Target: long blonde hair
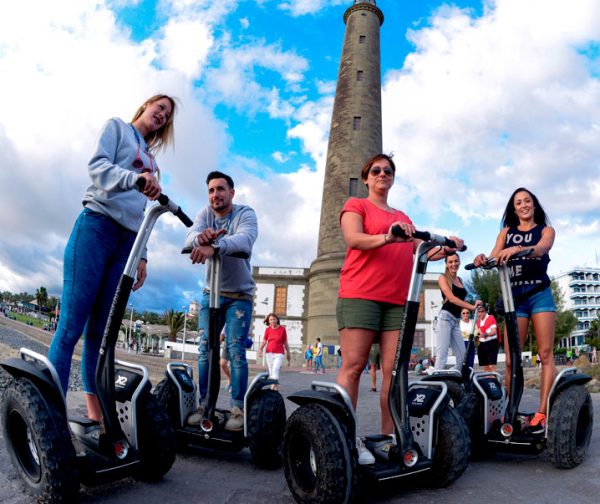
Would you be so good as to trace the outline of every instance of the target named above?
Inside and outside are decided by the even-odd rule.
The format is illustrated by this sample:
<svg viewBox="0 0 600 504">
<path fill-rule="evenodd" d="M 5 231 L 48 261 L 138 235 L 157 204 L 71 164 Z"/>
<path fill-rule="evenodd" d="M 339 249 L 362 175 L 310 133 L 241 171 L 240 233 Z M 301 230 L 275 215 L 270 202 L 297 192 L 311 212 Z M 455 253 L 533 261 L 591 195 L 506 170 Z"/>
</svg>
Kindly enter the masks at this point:
<svg viewBox="0 0 600 504">
<path fill-rule="evenodd" d="M 164 98 L 168 99 L 171 103 L 172 109 L 171 113 L 165 124 L 162 127 L 155 131 L 148 133 L 144 138 L 150 152 L 154 155 L 161 150 L 163 150 L 169 145 L 174 144 L 174 129 L 173 122 L 176 111 L 176 99 L 164 94 L 156 94 L 145 101 L 137 110 L 131 120 L 131 123 L 135 122 L 142 114 L 148 105 Z"/>
</svg>

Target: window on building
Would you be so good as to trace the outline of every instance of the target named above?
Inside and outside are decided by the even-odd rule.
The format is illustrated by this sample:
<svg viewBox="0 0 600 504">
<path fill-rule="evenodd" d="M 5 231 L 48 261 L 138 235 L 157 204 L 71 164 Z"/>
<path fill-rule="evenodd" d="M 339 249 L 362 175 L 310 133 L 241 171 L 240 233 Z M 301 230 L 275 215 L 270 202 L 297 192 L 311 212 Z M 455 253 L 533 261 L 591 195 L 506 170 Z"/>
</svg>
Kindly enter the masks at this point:
<svg viewBox="0 0 600 504">
<path fill-rule="evenodd" d="M 282 316 L 286 314 L 287 296 L 287 288 L 284 286 L 280 287 L 276 287 L 275 292 L 275 304 L 274 311 L 277 315 Z"/>
<path fill-rule="evenodd" d="M 359 116 L 355 116 L 353 119 L 353 130 L 360 130 L 361 126 L 361 117 Z"/>
<path fill-rule="evenodd" d="M 358 179 L 356 178 L 350 178 L 349 183 L 349 189 L 348 193 L 350 197 L 357 196 L 358 190 Z"/>
<path fill-rule="evenodd" d="M 366 39 L 366 36 L 362 35 L 360 35 L 359 38 L 359 44 L 364 44 Z"/>
<path fill-rule="evenodd" d="M 420 348 L 425 348 L 425 331 L 423 330 L 415 330 L 414 337 L 413 347 Z"/>
<path fill-rule="evenodd" d="M 363 73 L 365 73 L 361 70 L 358 70 L 357 73 L 357 81 L 362 81 L 363 79 Z"/>
</svg>

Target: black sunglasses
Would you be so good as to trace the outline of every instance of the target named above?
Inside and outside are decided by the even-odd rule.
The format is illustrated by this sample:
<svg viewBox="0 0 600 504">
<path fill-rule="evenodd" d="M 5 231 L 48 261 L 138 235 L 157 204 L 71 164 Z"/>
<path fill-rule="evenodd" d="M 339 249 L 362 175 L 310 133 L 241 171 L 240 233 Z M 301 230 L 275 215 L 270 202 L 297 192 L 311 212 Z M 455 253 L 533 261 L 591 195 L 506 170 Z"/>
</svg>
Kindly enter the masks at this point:
<svg viewBox="0 0 600 504">
<path fill-rule="evenodd" d="M 381 172 L 382 168 L 375 166 L 377 167 L 374 167 L 370 168 L 369 173 L 374 176 L 378 176 Z M 391 177 L 393 176 L 393 172 L 391 168 L 385 167 L 387 168 L 383 168 L 383 171 L 386 176 Z"/>
</svg>

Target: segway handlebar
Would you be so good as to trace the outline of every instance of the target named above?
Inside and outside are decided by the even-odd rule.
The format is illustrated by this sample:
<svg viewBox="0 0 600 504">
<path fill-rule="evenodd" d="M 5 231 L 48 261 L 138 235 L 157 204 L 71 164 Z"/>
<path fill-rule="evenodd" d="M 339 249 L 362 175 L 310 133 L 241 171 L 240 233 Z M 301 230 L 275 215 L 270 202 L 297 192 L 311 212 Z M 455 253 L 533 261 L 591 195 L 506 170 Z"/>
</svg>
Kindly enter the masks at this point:
<svg viewBox="0 0 600 504">
<path fill-rule="evenodd" d="M 158 203 L 163 206 L 169 209 L 169 211 L 179 218 L 184 225 L 189 228 L 193 225 L 193 221 L 184 213 L 180 206 L 176 205 L 165 193 L 161 193 L 157 199 Z M 139 177 L 136 182 L 136 185 L 141 192 L 145 186 L 145 178 Z"/>
<path fill-rule="evenodd" d="M 427 242 L 431 242 L 441 246 L 445 246 L 456 249 L 457 247 L 455 242 L 446 237 L 425 231 L 415 231 L 411 237 Z M 402 228 L 398 225 L 394 225 L 392 228 L 392 235 L 399 237 L 406 238 L 408 237 Z M 465 245 L 460 251 L 464 251 L 468 248 Z"/>
<path fill-rule="evenodd" d="M 487 258 L 486 263 L 480 266 L 476 266 L 474 263 L 470 263 L 465 266 L 465 270 L 473 270 L 479 267 L 482 267 L 488 269 L 497 266 L 497 259 L 493 257 Z M 510 258 L 509 262 L 514 259 L 529 256 L 534 252 L 532 248 L 520 251 Z"/>
<path fill-rule="evenodd" d="M 251 255 L 245 252 L 236 252 L 231 254 L 226 254 L 226 257 L 230 257 L 242 259 L 248 259 Z M 192 246 L 186 246 L 181 250 L 181 254 L 187 254 L 191 253 L 194 247 Z"/>
</svg>

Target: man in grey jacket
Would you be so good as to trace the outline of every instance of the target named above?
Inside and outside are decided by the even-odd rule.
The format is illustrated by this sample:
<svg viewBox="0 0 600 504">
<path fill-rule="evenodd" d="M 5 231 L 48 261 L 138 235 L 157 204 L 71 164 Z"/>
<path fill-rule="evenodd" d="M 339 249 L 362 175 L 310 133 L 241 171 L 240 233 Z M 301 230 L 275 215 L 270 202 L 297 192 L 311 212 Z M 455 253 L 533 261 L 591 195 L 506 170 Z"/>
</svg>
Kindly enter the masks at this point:
<svg viewBox="0 0 600 504">
<path fill-rule="evenodd" d="M 248 206 L 232 204 L 235 193 L 234 182 L 230 176 L 218 171 L 208 173 L 207 179 L 209 204 L 200 211 L 186 239 L 185 245 L 194 247 L 190 255 L 192 262 L 204 264 L 206 260 L 217 254 L 222 257 L 221 287 L 219 331 L 226 323 L 226 346 L 230 357 L 232 394 L 231 401 L 231 415 L 225 426 L 225 430 L 238 431 L 243 429 L 243 414 L 244 396 L 248 382 L 248 372 L 245 343 L 249 333 L 251 322 L 254 282 L 249 258 L 258 234 L 257 218 L 254 211 Z M 208 382 L 209 290 L 206 286 L 203 293 L 199 318 L 199 329 L 200 337 L 198 366 L 200 397 L 200 404 L 206 399 Z M 201 411 L 192 415 L 187 419 L 190 425 L 200 424 Z M 247 260 L 230 256 L 235 253 L 243 253 L 247 255 Z M 212 265 L 209 260 L 206 277 L 208 283 Z"/>
</svg>

